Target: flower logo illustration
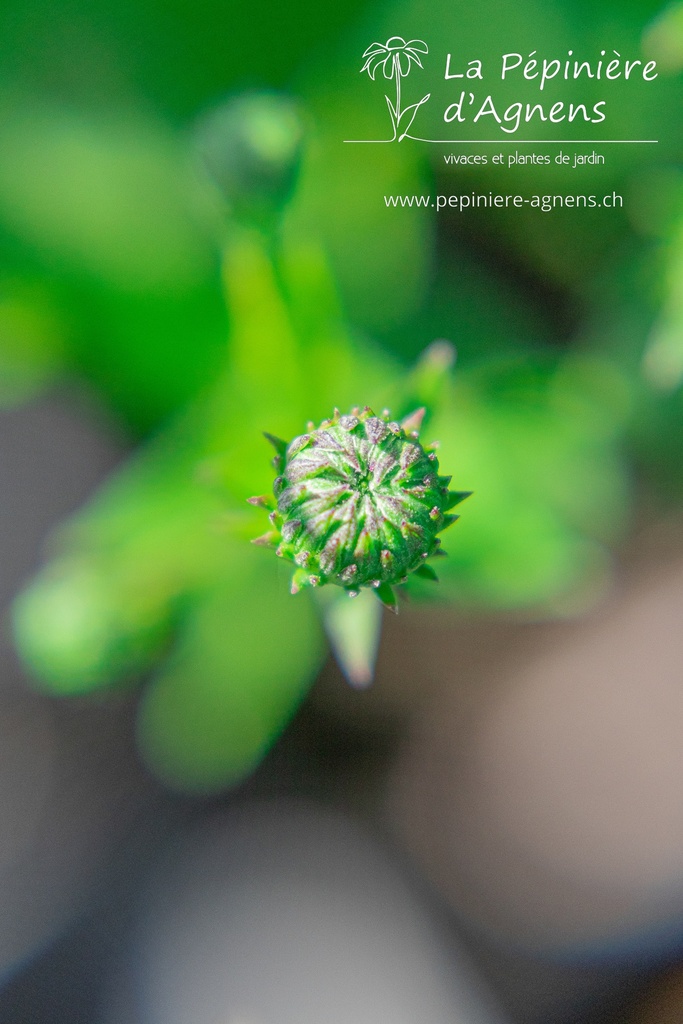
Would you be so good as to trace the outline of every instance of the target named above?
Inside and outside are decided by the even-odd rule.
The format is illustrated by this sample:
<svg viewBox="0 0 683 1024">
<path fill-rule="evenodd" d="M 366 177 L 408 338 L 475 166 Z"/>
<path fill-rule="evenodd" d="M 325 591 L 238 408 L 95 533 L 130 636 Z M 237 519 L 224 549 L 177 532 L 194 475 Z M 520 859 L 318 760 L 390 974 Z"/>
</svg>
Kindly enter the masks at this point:
<svg viewBox="0 0 683 1024">
<path fill-rule="evenodd" d="M 381 66 L 385 80 L 395 79 L 396 93 L 395 103 L 385 95 L 392 122 L 393 134 L 391 141 L 401 141 L 407 137 L 418 110 L 429 98 L 431 94 L 427 93 L 420 101 L 401 108 L 401 79 L 408 75 L 413 64 L 423 68 L 420 56 L 428 53 L 428 45 L 422 40 L 414 39 L 407 42 L 401 37 L 395 36 L 390 38 L 384 43 L 375 42 L 366 49 L 363 55 L 365 60 L 360 73 L 367 71 L 371 79 L 375 80 L 376 73 Z"/>
</svg>

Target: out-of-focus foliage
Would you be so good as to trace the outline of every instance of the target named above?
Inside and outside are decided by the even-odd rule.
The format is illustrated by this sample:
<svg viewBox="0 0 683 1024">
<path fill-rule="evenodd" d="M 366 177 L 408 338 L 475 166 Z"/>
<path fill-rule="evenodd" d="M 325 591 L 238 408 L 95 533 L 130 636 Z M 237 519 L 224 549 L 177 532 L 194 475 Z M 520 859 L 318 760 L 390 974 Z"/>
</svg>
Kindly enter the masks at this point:
<svg viewBox="0 0 683 1024">
<path fill-rule="evenodd" d="M 588 597 L 601 580 L 608 564 L 604 545 L 614 544 L 624 526 L 630 497 L 628 481 L 617 444 L 629 410 L 628 386 L 609 364 L 582 355 L 556 363 L 535 359 L 524 364 L 493 365 L 463 377 L 434 428 L 442 442 L 443 460 L 458 466 L 458 472 L 475 491 L 471 514 L 464 515 L 450 546 L 450 557 L 441 576 L 452 598 L 484 607 L 545 609 L 559 612 Z"/>
<path fill-rule="evenodd" d="M 317 7 L 304 0 L 277 11 L 270 4 L 230 10 L 209 0 L 191 9 L 145 1 L 113 5 L 76 0 L 67 7 L 7 0 L 0 18 L 0 401 L 9 405 L 63 378 L 83 381 L 143 446 L 53 542 L 54 558 L 18 600 L 14 616 L 18 645 L 39 684 L 59 694 L 86 693 L 152 674 L 140 703 L 139 739 L 144 758 L 171 785 L 204 791 L 230 784 L 252 769 L 312 681 L 324 651 L 316 616 L 305 595 L 290 599 L 272 558 L 245 543 L 260 527 L 243 500 L 272 484 L 263 429 L 290 438 L 337 406 L 389 405 L 398 416 L 417 397 L 437 410 L 428 432 L 441 441 L 440 462 L 457 487 L 477 492 L 448 538 L 439 589 L 416 583 L 415 594 L 485 609 L 562 615 L 594 598 L 609 569 L 609 552 L 627 527 L 638 480 L 658 481 L 660 495 L 683 483 L 679 441 L 683 441 L 681 297 L 680 81 L 662 74 L 655 87 L 615 91 L 609 129 L 615 136 L 660 138 L 656 148 L 611 146 L 605 167 L 444 168 L 440 153 L 414 143 L 344 147 L 343 138 L 383 137 L 387 112 L 380 91 L 359 70 L 368 43 L 394 35 L 446 40 L 465 57 L 529 51 L 593 53 L 608 44 L 624 53 L 652 56 L 676 73 L 681 14 L 642 0 L 628 6 L 561 0 L 548 4 L 422 5 L 414 1 Z M 461 215 L 385 207 L 383 195 L 475 190 L 624 193 L 624 210 L 502 211 Z M 451 338 L 460 352 L 455 379 L 430 383 L 428 361 L 411 379 L 407 370 L 424 347 L 437 337 Z M 264 100 L 251 93 L 211 114 L 216 96 L 255 87 L 268 90 Z M 432 69 L 435 111 L 449 102 L 449 85 Z M 287 88 L 296 106 L 271 91 Z M 201 152 L 219 188 L 200 167 Z"/>
</svg>

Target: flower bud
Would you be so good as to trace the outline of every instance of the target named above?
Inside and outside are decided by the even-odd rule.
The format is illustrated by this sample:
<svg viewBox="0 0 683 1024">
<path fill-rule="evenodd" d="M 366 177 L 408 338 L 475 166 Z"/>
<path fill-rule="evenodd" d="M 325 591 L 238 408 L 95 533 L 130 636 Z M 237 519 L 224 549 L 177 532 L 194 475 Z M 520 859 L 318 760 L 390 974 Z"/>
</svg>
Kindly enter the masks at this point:
<svg viewBox="0 0 683 1024">
<path fill-rule="evenodd" d="M 301 157 L 303 137 L 303 125 L 296 105 L 286 97 L 270 93 L 247 93 L 231 99 L 204 115 L 197 127 L 197 147 L 209 175 L 238 215 L 250 216 L 271 211 L 286 202 L 293 189 Z"/>
<path fill-rule="evenodd" d="M 295 564 L 291 591 L 331 584 L 344 588 L 352 597 L 363 587 L 373 588 L 383 604 L 396 611 L 395 584 L 403 583 L 411 572 L 435 581 L 437 576 L 425 560 L 441 553 L 438 534 L 458 518 L 448 512 L 470 493 L 449 491 L 450 477 L 440 476 L 436 451 L 421 445 L 417 435 L 424 410 L 419 410 L 399 424 L 390 420 L 388 411 L 377 417 L 368 407 L 341 416 L 336 409 L 332 417 L 288 443 L 266 435 L 276 449 L 274 499 L 262 495 L 248 500 L 270 510 L 271 529 L 254 543 L 275 547 L 277 555 Z"/>
</svg>

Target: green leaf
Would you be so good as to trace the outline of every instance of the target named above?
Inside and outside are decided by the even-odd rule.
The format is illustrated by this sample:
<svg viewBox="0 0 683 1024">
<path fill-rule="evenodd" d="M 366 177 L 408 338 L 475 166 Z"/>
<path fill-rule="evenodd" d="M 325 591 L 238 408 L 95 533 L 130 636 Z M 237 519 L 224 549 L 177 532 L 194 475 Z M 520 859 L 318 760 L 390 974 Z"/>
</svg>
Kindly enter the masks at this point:
<svg viewBox="0 0 683 1024">
<path fill-rule="evenodd" d="M 438 582 L 438 576 L 432 567 L 425 563 L 418 567 L 415 571 L 415 575 L 417 576 L 431 581 Z"/>
<path fill-rule="evenodd" d="M 340 588 L 329 586 L 316 592 L 316 601 L 322 612 L 325 630 L 339 664 L 351 685 L 361 687 L 369 685 L 372 681 L 381 631 L 381 609 L 370 590 L 361 590 L 357 596 L 352 598 Z"/>
<path fill-rule="evenodd" d="M 391 585 L 383 582 L 375 589 L 374 593 L 383 606 L 396 614 L 398 611 L 398 607 L 396 595 Z"/>
<path fill-rule="evenodd" d="M 229 575 L 218 581 L 194 603 L 184 621 L 172 656 L 144 692 L 138 715 L 138 742 L 142 756 L 153 772 L 167 785 L 181 791 L 207 794 L 237 783 L 253 770 L 292 716 L 320 667 L 325 649 L 311 603 L 304 594 L 293 600 L 271 562 L 257 564 L 252 561 L 234 564 Z"/>
</svg>

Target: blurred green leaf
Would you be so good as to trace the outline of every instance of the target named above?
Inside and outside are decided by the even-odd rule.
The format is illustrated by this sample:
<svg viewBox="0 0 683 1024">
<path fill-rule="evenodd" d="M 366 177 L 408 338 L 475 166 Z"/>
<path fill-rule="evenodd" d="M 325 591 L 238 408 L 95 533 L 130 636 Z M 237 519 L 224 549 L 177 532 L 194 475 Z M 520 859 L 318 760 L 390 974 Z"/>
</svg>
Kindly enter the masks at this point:
<svg viewBox="0 0 683 1024">
<path fill-rule="evenodd" d="M 124 290 L 169 292 L 194 285 L 206 273 L 210 260 L 210 248 L 193 203 L 191 180 L 182 163 L 182 153 L 164 128 L 150 120 L 92 121 L 57 106 L 28 105 L 23 109 L 15 104 L 11 116 L 5 116 L 0 127 L 0 147 L 4 155 L 0 167 L 0 217 L 39 250 L 55 255 L 99 279 Z"/>
<path fill-rule="evenodd" d="M 233 785 L 254 769 L 286 724 L 320 667 L 324 648 L 315 613 L 306 597 L 295 601 L 268 552 L 236 551 L 224 578 L 219 580 L 188 610 L 169 661 L 147 687 L 139 710 L 138 737 L 142 756 L 161 779 L 176 789 L 205 793 Z"/>
<path fill-rule="evenodd" d="M 24 401 L 39 391 L 61 373 L 66 349 L 66 327 L 46 287 L 37 282 L 31 283 L 9 278 L 0 281 L 0 407 Z"/>
<path fill-rule="evenodd" d="M 617 541 L 627 525 L 630 505 L 629 478 L 618 446 L 629 409 L 628 391 L 608 365 L 578 360 L 564 368 L 541 363 L 508 364 L 470 375 L 461 373 L 451 402 L 445 406 L 432 427 L 440 442 L 439 461 L 453 471 L 457 485 L 475 491 L 466 515 L 442 538 L 449 558 L 439 565 L 440 589 L 459 602 L 504 609 L 560 610 L 574 594 L 590 598 L 590 588 L 599 585 L 608 563 L 601 545 Z"/>
</svg>

